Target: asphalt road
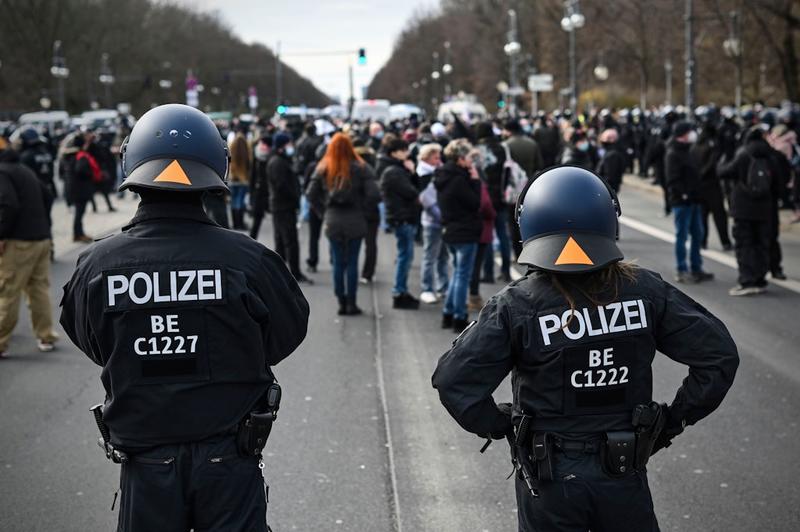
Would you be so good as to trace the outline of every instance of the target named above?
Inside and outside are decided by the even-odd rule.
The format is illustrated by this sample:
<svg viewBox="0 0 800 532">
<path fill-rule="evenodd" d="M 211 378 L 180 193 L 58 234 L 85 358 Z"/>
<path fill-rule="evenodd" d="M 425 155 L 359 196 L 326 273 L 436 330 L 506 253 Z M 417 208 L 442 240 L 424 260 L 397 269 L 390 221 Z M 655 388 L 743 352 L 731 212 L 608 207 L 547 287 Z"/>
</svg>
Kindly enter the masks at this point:
<svg viewBox="0 0 800 532">
<path fill-rule="evenodd" d="M 269 521 L 274 530 L 383 532 L 388 531 L 516 531 L 516 512 L 506 447 L 497 442 L 483 455 L 477 453 L 483 441 L 462 431 L 443 410 L 429 381 L 437 359 L 447 348 L 455 335 L 439 329 L 439 306 L 426 306 L 417 311 L 391 310 L 390 283 L 394 253 L 392 236 L 381 235 L 378 279 L 373 287 L 362 287 L 358 297 L 365 316 L 338 318 L 327 263 L 314 276 L 317 284 L 304 290 L 313 307 L 308 337 L 299 350 L 275 369 L 284 391 L 281 413 L 266 452 L 266 476 L 270 486 Z M 733 299 L 726 292 L 735 282 L 735 269 L 710 260 L 706 266 L 718 276 L 713 283 L 684 287 L 687 292 L 724 320 L 738 343 L 742 361 L 734 386 L 720 410 L 678 438 L 672 447 L 654 456 L 650 464 L 650 482 L 662 530 L 690 531 L 790 531 L 800 527 L 800 462 L 796 457 L 800 395 L 800 328 L 796 326 L 799 294 L 777 286 L 761 298 Z M 65 341 L 54 354 L 37 353 L 24 312 L 7 358 L 0 364 L 0 531 L 113 531 L 117 513 L 110 508 L 118 482 L 118 467 L 106 461 L 95 443 L 96 429 L 87 408 L 103 399 L 98 368 Z M 669 277 L 673 268 L 672 245 L 624 225 L 621 244 L 626 256 Z M 658 198 L 627 188 L 621 197 L 626 215 L 665 230 L 670 221 L 657 219 Z M 656 399 L 670 401 L 687 370 L 659 355 L 654 370 Z M 61 256 L 52 273 L 54 303 L 76 259 L 76 250 Z M 790 276 L 800 261 L 800 250 L 792 244 L 785 248 Z M 511 398 L 508 382 L 495 393 L 499 401 Z M 484 297 L 502 288 L 498 285 L 481 285 Z M 270 227 L 264 227 L 264 242 L 271 242 Z M 418 286 L 418 271 L 414 268 L 411 286 Z"/>
</svg>

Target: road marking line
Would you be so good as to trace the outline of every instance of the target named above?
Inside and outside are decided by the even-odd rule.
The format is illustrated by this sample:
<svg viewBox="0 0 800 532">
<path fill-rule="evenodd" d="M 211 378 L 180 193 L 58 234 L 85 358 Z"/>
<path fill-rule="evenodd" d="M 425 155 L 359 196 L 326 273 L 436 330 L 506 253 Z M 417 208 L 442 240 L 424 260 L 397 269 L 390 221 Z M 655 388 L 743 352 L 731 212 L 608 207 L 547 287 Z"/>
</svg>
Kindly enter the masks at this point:
<svg viewBox="0 0 800 532">
<path fill-rule="evenodd" d="M 392 515 L 394 519 L 394 532 L 402 532 L 402 527 L 397 480 L 393 443 L 388 410 L 388 404 L 386 394 L 384 373 L 382 360 L 383 356 L 380 320 L 377 291 L 374 280 L 371 288 L 373 303 L 373 309 L 376 333 L 375 334 L 376 345 L 375 356 L 376 369 L 378 380 L 378 386 L 384 422 L 384 427 L 386 438 L 386 443 L 389 465 L 393 504 Z"/>
<path fill-rule="evenodd" d="M 667 232 L 635 219 L 625 216 L 621 216 L 619 220 L 621 224 L 640 232 L 669 243 L 674 244 L 676 239 L 674 234 Z M 738 265 L 735 258 L 716 250 L 707 250 L 701 250 L 701 255 L 709 259 L 734 269 L 738 271 Z M 780 280 L 770 278 L 769 282 L 794 292 L 800 294 L 800 282 L 793 280 Z"/>
</svg>

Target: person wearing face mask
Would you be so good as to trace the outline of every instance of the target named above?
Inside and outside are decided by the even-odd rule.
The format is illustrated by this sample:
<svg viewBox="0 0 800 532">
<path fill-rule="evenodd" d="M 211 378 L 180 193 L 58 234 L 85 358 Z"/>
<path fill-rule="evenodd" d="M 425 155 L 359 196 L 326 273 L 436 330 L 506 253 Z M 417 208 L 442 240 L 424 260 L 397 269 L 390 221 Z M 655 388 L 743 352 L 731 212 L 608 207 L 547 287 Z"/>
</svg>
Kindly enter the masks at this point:
<svg viewBox="0 0 800 532">
<path fill-rule="evenodd" d="M 380 151 L 381 145 L 384 135 L 384 128 L 382 124 L 378 122 L 372 122 L 369 126 L 369 138 L 367 144 L 372 150 L 376 152 Z"/>
<path fill-rule="evenodd" d="M 592 171 L 597 163 L 597 155 L 590 143 L 585 131 L 578 129 L 571 134 L 569 145 L 565 147 L 561 160 L 561 164 L 580 167 Z"/>
<path fill-rule="evenodd" d="M 669 201 L 673 211 L 676 235 L 675 250 L 677 269 L 674 281 L 682 283 L 707 281 L 713 279 L 713 274 L 704 271 L 700 251 L 704 236 L 704 229 L 702 219 L 702 204 L 700 174 L 695 160 L 690 153 L 690 148 L 697 139 L 697 133 L 689 121 L 679 121 L 673 128 L 673 134 L 667 145 L 665 160 L 665 172 Z M 687 238 L 691 238 L 689 262 L 691 272 L 687 266 L 686 247 Z"/>
<path fill-rule="evenodd" d="M 291 136 L 285 132 L 278 132 L 273 139 L 273 154 L 269 159 L 266 170 L 270 209 L 273 219 L 275 250 L 288 264 L 291 272 L 298 282 L 312 284 L 314 283 L 302 273 L 299 266 L 299 246 L 297 228 L 297 214 L 299 207 L 301 191 L 299 182 L 293 170 L 292 159 L 294 148 Z"/>
<path fill-rule="evenodd" d="M 597 167 L 596 173 L 606 181 L 611 186 L 615 193 L 619 192 L 627 161 L 619 145 L 618 140 L 619 136 L 616 129 L 610 128 L 602 132 L 599 139 L 604 151 L 603 155 Z"/>
</svg>

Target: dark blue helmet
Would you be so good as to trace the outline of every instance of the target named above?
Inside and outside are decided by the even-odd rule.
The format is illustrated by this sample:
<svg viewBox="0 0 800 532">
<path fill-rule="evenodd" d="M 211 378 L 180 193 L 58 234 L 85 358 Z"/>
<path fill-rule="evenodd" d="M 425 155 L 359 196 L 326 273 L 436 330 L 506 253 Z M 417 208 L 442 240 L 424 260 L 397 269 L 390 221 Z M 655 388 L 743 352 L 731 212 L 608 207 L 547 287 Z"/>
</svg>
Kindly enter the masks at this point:
<svg viewBox="0 0 800 532">
<path fill-rule="evenodd" d="M 579 167 L 563 166 L 547 170 L 537 177 L 520 196 L 517 206 L 517 218 L 523 243 L 523 250 L 517 262 L 543 270 L 562 273 L 584 273 L 598 270 L 624 258 L 616 243 L 618 235 L 618 217 L 621 213 L 616 194 L 600 177 Z"/>
<path fill-rule="evenodd" d="M 204 113 L 190 106 L 179 104 L 167 104 L 151 109 L 138 120 L 130 134 L 121 146 L 122 168 L 125 178 L 119 190 L 133 186 L 174 191 L 228 190 L 226 184 L 229 160 L 228 148 L 215 125 Z"/>
</svg>

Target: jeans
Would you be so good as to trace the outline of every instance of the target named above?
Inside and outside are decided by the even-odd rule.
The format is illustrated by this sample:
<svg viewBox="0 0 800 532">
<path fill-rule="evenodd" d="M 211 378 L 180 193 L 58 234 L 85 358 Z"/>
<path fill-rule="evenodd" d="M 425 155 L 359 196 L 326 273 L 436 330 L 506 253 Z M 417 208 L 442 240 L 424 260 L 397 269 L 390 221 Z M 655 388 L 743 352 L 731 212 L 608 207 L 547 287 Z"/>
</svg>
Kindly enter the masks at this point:
<svg viewBox="0 0 800 532">
<path fill-rule="evenodd" d="M 333 273 L 334 289 L 336 296 L 340 299 L 346 299 L 355 301 L 358 284 L 358 274 L 359 256 L 362 239 L 358 238 L 345 241 L 339 240 L 329 239 L 330 249 L 333 262 Z"/>
<path fill-rule="evenodd" d="M 458 243 L 456 244 L 448 244 L 448 249 L 453 258 L 454 270 L 452 279 L 448 289 L 443 310 L 444 314 L 451 315 L 456 319 L 467 319 L 467 295 L 472 272 L 478 247 L 478 243 Z"/>
<path fill-rule="evenodd" d="M 448 252 L 446 247 L 442 242 L 442 228 L 437 226 L 428 226 L 423 228 L 423 255 L 421 269 L 421 288 L 423 292 L 437 292 L 441 293 L 446 291 L 449 283 L 448 266 Z M 436 283 L 433 282 L 435 277 Z"/>
<path fill-rule="evenodd" d="M 676 205 L 672 207 L 676 233 L 675 252 L 677 264 L 677 270 L 680 272 L 687 272 L 686 253 L 686 243 L 687 237 L 691 237 L 690 250 L 690 258 L 691 271 L 695 273 L 702 271 L 702 258 L 700 252 L 701 245 L 703 240 L 704 232 L 702 220 L 702 212 L 700 204 L 691 204 L 687 205 Z"/>
<path fill-rule="evenodd" d="M 510 275 L 511 249 L 508 226 L 509 222 L 509 213 L 508 209 L 502 207 L 496 210 L 495 231 L 499 245 L 502 263 L 501 270 L 502 274 Z M 483 262 L 483 270 L 484 276 L 488 279 L 494 279 L 494 253 L 490 251 L 486 255 Z"/>
<path fill-rule="evenodd" d="M 416 233 L 416 225 L 407 223 L 403 223 L 395 226 L 395 232 L 397 247 L 397 257 L 395 271 L 395 282 L 392 292 L 394 296 L 408 292 L 407 280 L 409 271 L 413 261 L 414 245 L 414 241 Z"/>
<path fill-rule="evenodd" d="M 230 183 L 231 199 L 231 210 L 236 211 L 241 210 L 245 208 L 245 201 L 248 189 L 248 185 L 244 183 Z"/>
</svg>

